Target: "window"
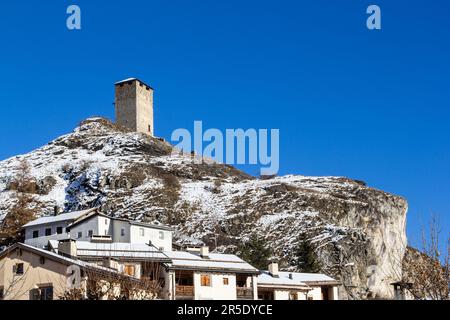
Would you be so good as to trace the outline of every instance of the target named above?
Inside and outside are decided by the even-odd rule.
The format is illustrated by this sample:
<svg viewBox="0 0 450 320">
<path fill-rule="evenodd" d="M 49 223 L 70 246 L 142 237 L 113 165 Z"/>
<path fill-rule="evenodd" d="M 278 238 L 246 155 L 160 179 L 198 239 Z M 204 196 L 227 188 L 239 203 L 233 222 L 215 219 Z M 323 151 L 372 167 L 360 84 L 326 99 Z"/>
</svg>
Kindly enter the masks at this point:
<svg viewBox="0 0 450 320">
<path fill-rule="evenodd" d="M 121 235 L 122 237 L 125 236 L 125 230 L 123 227 L 121 230 Z"/>
<path fill-rule="evenodd" d="M 34 289 L 30 290 L 30 300 L 53 300 L 53 286 L 44 286 L 46 287 L 41 287 L 37 289 Z"/>
<path fill-rule="evenodd" d="M 39 231 L 37 230 L 35 231 L 33 231 L 33 238 L 38 238 L 39 236 Z"/>
<path fill-rule="evenodd" d="M 77 237 L 78 239 L 82 238 L 82 232 L 81 231 L 77 233 Z"/>
<path fill-rule="evenodd" d="M 63 227 L 57 227 L 57 234 L 62 234 L 63 232 Z"/>
<path fill-rule="evenodd" d="M 0 300 L 3 300 L 4 298 L 4 288 L 2 287 L 0 287 Z"/>
<path fill-rule="evenodd" d="M 145 229 L 144 228 L 140 228 L 139 230 L 140 234 L 141 237 L 145 236 Z"/>
<path fill-rule="evenodd" d="M 47 228 L 46 230 L 45 228 L 45 236 L 51 236 L 52 232 L 52 229 L 51 228 Z"/>
<path fill-rule="evenodd" d="M 148 128 L 148 132 L 151 132 L 151 126 L 149 124 Z"/>
<path fill-rule="evenodd" d="M 108 219 L 105 219 L 105 225 L 109 224 L 108 223 Z"/>
<path fill-rule="evenodd" d="M 211 286 L 211 276 L 209 275 L 201 275 L 201 286 Z"/>
<path fill-rule="evenodd" d="M 40 264 L 43 264 L 41 265 L 45 264 L 45 257 L 40 257 Z"/>
<path fill-rule="evenodd" d="M 40 300 L 53 300 L 53 287 L 51 286 L 47 287 L 40 288 Z"/>
<path fill-rule="evenodd" d="M 159 239 L 164 240 L 164 233 L 165 232 L 161 231 L 159 233 Z"/>
<path fill-rule="evenodd" d="M 93 230 L 89 230 L 88 233 L 88 237 L 92 237 L 93 235 Z"/>
<path fill-rule="evenodd" d="M 127 275 L 131 276 L 135 276 L 135 266 L 133 265 L 125 265 L 124 268 L 124 273 Z"/>
<path fill-rule="evenodd" d="M 22 256 L 22 250 L 23 249 L 19 248 L 17 250 L 17 256 Z"/>
<path fill-rule="evenodd" d="M 225 285 L 229 285 L 229 278 L 225 277 L 223 279 L 223 284 Z"/>
<path fill-rule="evenodd" d="M 13 273 L 17 275 L 23 275 L 24 273 L 24 265 L 23 263 L 19 263 L 15 265 L 14 265 L 13 269 Z"/>
<path fill-rule="evenodd" d="M 298 294 L 293 292 L 292 291 L 289 295 L 289 300 L 298 300 Z"/>
</svg>

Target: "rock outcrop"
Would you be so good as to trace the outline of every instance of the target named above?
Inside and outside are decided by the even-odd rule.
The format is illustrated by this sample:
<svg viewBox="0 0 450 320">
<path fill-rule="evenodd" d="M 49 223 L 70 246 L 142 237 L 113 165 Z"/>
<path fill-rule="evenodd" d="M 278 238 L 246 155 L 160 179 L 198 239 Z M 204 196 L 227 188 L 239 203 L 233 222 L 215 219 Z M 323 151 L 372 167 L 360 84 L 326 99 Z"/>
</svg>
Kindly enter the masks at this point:
<svg viewBox="0 0 450 320">
<path fill-rule="evenodd" d="M 0 220 L 14 203 L 14 182 L 24 161 L 28 164 L 34 187 L 33 197 L 41 215 L 54 214 L 56 207 L 65 212 L 98 206 L 106 214 L 144 221 L 157 221 L 177 227 L 176 241 L 181 244 L 199 240 L 222 252 L 237 252 L 240 244 L 256 234 L 273 253 L 273 259 L 279 260 L 285 270 L 296 270 L 298 258 L 296 254 L 300 238 L 309 240 L 324 272 L 336 277 L 342 282 L 341 296 L 355 299 L 368 298 L 389 298 L 394 294 L 391 285 L 401 274 L 401 262 L 406 246 L 405 226 L 407 203 L 403 198 L 367 187 L 363 182 L 340 177 L 321 177 L 287 176 L 264 180 L 256 179 L 230 166 L 214 163 L 194 163 L 192 155 L 172 155 L 172 146 L 164 141 L 118 127 L 103 118 L 93 118 L 85 121 L 72 133 L 61 137 L 30 153 L 0 162 Z"/>
</svg>

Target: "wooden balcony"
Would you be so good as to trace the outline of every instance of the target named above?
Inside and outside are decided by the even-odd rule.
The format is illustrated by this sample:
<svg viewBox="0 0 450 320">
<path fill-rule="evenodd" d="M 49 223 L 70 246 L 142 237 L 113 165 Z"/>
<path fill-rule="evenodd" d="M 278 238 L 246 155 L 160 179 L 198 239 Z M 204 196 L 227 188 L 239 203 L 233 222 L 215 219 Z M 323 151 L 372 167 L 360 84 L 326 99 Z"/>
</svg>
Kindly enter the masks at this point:
<svg viewBox="0 0 450 320">
<path fill-rule="evenodd" d="M 237 299 L 242 300 L 253 300 L 253 289 L 248 287 L 237 287 Z"/>
<path fill-rule="evenodd" d="M 176 288 L 176 297 L 179 298 L 193 298 L 194 296 L 194 286 L 187 286 L 177 285 Z"/>
</svg>

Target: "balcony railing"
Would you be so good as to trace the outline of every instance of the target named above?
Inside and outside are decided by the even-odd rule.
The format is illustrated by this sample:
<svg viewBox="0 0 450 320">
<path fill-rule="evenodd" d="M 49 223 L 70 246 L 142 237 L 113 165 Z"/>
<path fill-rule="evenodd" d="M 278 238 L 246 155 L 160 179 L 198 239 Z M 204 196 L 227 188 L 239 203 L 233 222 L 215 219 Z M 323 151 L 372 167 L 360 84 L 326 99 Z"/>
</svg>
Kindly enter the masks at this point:
<svg viewBox="0 0 450 320">
<path fill-rule="evenodd" d="M 248 287 L 237 287 L 237 299 L 253 300 L 253 289 Z"/>
<path fill-rule="evenodd" d="M 176 288 L 176 296 L 181 297 L 193 297 L 194 295 L 194 286 L 185 286 L 177 285 Z"/>
</svg>

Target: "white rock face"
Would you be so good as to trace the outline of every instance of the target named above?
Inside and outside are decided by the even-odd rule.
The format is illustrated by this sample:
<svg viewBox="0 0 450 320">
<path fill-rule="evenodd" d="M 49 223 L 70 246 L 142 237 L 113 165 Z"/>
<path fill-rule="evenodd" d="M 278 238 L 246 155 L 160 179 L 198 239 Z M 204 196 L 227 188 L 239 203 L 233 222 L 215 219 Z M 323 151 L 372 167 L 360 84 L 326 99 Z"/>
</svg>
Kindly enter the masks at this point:
<svg viewBox="0 0 450 320">
<path fill-rule="evenodd" d="M 179 231 L 175 237 L 179 243 L 202 241 L 218 251 L 227 252 L 239 252 L 239 246 L 254 234 L 258 235 L 271 250 L 283 269 L 297 270 L 297 250 L 301 236 L 306 236 L 314 247 L 324 272 L 342 281 L 341 296 L 356 299 L 371 297 L 393 297 L 391 284 L 400 278 L 401 262 L 406 246 L 405 230 L 407 203 L 403 198 L 367 187 L 364 183 L 340 177 L 318 177 L 288 176 L 265 180 L 255 179 L 229 166 L 218 164 L 194 164 L 190 155 L 171 156 L 171 145 L 148 136 L 127 131 L 99 118 L 85 120 L 73 133 L 63 136 L 32 152 L 0 162 L 0 220 L 14 203 L 15 192 L 11 186 L 18 172 L 22 160 L 27 162 L 36 185 L 35 204 L 41 215 L 53 214 L 55 206 L 68 211 L 100 206 L 105 213 L 115 216 L 126 216 L 135 220 L 157 221 L 175 226 Z"/>
</svg>

